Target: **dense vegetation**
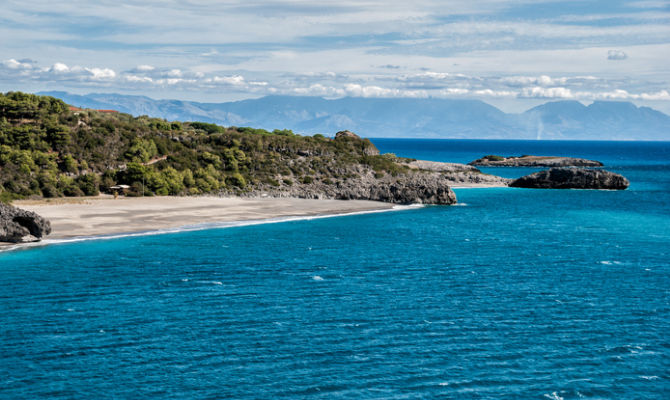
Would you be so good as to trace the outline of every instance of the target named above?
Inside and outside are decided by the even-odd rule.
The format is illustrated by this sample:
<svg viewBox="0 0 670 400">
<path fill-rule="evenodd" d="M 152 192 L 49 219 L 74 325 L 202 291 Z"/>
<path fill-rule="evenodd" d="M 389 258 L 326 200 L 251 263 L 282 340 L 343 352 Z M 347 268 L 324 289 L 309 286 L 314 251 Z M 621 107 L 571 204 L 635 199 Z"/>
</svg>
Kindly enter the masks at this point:
<svg viewBox="0 0 670 400">
<path fill-rule="evenodd" d="M 106 113 L 93 110 L 70 110 L 68 105 L 56 98 L 15 92 L 0 94 L 0 200 L 39 196 L 48 197 L 94 195 L 118 184 L 130 185 L 129 195 L 178 195 L 246 191 L 266 185 L 275 187 L 319 181 L 327 184 L 350 177 L 361 167 L 374 170 L 378 176 L 402 173 L 404 169 L 396 163 L 395 155 L 373 155 L 374 146 L 367 140 L 345 137 L 334 140 L 318 135 L 311 137 L 299 136 L 288 130 L 269 131 L 243 127 L 226 127 L 200 122 L 171 122 L 145 116 L 135 117 L 120 113 Z"/>
</svg>

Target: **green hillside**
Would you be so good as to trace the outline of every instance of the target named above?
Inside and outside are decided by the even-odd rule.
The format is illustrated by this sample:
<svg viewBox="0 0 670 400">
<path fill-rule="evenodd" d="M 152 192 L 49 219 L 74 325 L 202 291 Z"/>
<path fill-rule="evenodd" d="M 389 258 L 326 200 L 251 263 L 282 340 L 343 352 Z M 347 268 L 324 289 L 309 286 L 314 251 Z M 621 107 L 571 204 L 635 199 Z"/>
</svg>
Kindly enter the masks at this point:
<svg viewBox="0 0 670 400">
<path fill-rule="evenodd" d="M 359 170 L 374 170 L 378 176 L 404 172 L 392 155 L 380 156 L 370 141 L 351 137 L 343 137 L 333 140 L 320 135 L 309 137 L 298 136 L 287 130 L 269 131 L 243 127 L 225 127 L 199 122 L 171 122 L 146 116 L 136 117 L 127 114 L 73 109 L 57 98 L 15 92 L 0 94 L 0 199 L 4 201 L 20 198 L 95 195 L 117 184 L 130 185 L 129 195 L 193 195 L 209 193 L 239 193 L 265 187 L 278 188 L 317 180 L 327 184 L 353 177 Z"/>
</svg>

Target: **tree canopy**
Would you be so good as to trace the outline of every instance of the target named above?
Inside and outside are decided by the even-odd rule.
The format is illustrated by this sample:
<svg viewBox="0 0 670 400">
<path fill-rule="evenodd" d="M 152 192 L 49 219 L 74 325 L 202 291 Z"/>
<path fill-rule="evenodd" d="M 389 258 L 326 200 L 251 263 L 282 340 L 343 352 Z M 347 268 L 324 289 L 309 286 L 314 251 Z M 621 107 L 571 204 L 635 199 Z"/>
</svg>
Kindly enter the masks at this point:
<svg viewBox="0 0 670 400">
<path fill-rule="evenodd" d="M 122 113 L 104 113 L 93 110 L 71 110 L 67 104 L 56 98 L 10 91 L 0 95 L 0 200 L 39 196 L 47 197 L 93 195 L 119 183 L 131 186 L 130 195 L 191 195 L 224 191 L 240 192 L 262 184 L 279 185 L 307 180 L 316 174 L 325 179 L 335 177 L 343 167 L 361 163 L 390 171 L 396 167 L 380 156 L 366 155 L 366 148 L 374 147 L 369 141 L 360 139 L 332 140 L 318 134 L 313 137 L 296 135 L 290 129 L 269 131 L 246 127 L 227 127 L 201 122 L 172 122 L 145 116 L 135 117 Z"/>
</svg>

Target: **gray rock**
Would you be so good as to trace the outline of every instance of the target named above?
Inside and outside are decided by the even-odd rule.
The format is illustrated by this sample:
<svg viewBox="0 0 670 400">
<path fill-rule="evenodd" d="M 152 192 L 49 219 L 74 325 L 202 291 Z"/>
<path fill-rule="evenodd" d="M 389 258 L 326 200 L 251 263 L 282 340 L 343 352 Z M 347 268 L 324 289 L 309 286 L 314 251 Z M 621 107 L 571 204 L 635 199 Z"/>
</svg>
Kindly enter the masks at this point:
<svg viewBox="0 0 670 400">
<path fill-rule="evenodd" d="M 359 136 L 352 132 L 348 130 L 343 130 L 345 131 L 340 131 L 336 133 L 335 138 L 335 139 L 348 138 L 361 139 Z"/>
<path fill-rule="evenodd" d="M 429 171 L 442 173 L 448 181 L 450 186 L 483 187 L 496 186 L 505 187 L 509 185 L 511 179 L 504 178 L 497 176 L 483 173 L 474 166 L 464 164 L 456 163 L 438 162 L 422 160 L 415 160 L 402 164 L 412 169 Z"/>
<path fill-rule="evenodd" d="M 421 160 L 412 160 L 403 164 L 413 169 L 428 170 L 428 171 L 450 173 L 460 172 L 473 173 L 478 173 L 482 172 L 473 166 L 464 164 L 456 163 L 440 162 Z"/>
<path fill-rule="evenodd" d="M 316 178 L 312 183 L 301 183 L 297 181 L 290 185 L 272 186 L 266 185 L 257 187 L 252 190 L 241 193 L 229 192 L 223 192 L 227 195 L 286 197 L 317 199 L 368 200 L 387 202 L 397 204 L 425 204 L 448 205 L 457 203 L 456 196 L 449 186 L 449 181 L 443 174 L 431 172 L 417 171 L 412 171 L 396 176 L 386 175 L 378 179 L 371 169 L 360 166 L 356 169 L 349 170 L 339 175 L 348 175 L 350 178 L 324 181 Z"/>
<path fill-rule="evenodd" d="M 513 181 L 510 185 L 511 187 L 532 188 L 575 189 L 604 189 L 625 190 L 629 185 L 629 181 L 621 175 L 604 170 L 599 170 L 579 168 L 552 168 L 548 170 L 542 171 L 519 178 Z"/>
<path fill-rule="evenodd" d="M 335 194 L 334 198 L 341 199 L 356 199 L 380 201 L 398 204 L 424 204 L 447 205 L 454 204 L 458 201 L 453 191 L 449 188 L 447 180 L 442 176 L 438 174 L 415 173 L 397 177 L 389 177 L 368 183 L 360 182 L 352 182 L 344 186 Z"/>
<path fill-rule="evenodd" d="M 578 158 L 549 156 L 536 156 L 528 155 L 517 157 L 505 157 L 489 155 L 468 163 L 469 165 L 494 167 L 495 166 L 528 167 L 568 167 L 572 166 L 579 167 L 600 167 L 604 165 L 598 161 Z"/>
<path fill-rule="evenodd" d="M 0 242 L 7 242 L 18 243 L 24 241 L 31 236 L 38 239 L 51 233 L 51 226 L 49 221 L 35 213 L 17 208 L 6 204 L 0 203 Z"/>
</svg>

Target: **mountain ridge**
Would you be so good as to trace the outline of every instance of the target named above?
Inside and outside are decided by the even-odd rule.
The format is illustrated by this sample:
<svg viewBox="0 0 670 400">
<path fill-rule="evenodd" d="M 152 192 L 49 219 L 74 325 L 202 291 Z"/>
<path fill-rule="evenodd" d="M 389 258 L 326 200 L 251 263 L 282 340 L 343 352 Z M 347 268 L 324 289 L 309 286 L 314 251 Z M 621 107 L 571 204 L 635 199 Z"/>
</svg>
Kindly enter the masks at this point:
<svg viewBox="0 0 670 400">
<path fill-rule="evenodd" d="M 289 129 L 306 135 L 350 129 L 366 137 L 392 137 L 486 139 L 611 140 L 670 140 L 670 116 L 651 108 L 621 101 L 596 101 L 588 105 L 572 100 L 551 101 L 517 114 L 504 112 L 494 106 L 480 100 L 465 99 L 355 98 L 326 99 L 318 97 L 277 95 L 231 102 L 211 103 L 176 100 L 156 100 L 146 96 L 98 93 L 82 95 L 51 91 L 38 93 L 59 98 L 70 104 L 87 108 L 113 109 L 134 115 L 146 115 L 172 120 L 212 122 L 229 126 L 252 126 L 267 129 Z"/>
</svg>

